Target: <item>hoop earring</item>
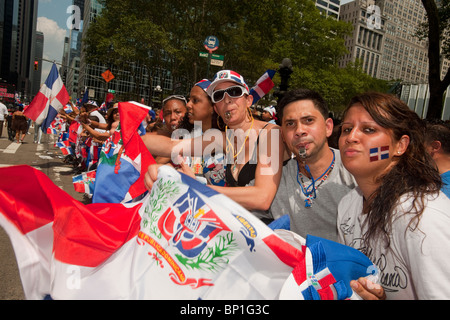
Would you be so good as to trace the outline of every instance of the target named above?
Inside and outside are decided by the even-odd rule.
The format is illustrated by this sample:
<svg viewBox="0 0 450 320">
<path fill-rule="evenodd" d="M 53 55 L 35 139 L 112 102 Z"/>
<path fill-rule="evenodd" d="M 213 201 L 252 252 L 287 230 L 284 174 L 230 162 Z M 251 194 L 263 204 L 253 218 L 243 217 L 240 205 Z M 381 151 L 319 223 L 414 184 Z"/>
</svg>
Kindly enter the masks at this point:
<svg viewBox="0 0 450 320">
<path fill-rule="evenodd" d="M 223 125 L 221 128 L 220 121 L 221 118 L 219 114 L 217 116 L 217 126 L 219 130 L 223 130 Z"/>
</svg>

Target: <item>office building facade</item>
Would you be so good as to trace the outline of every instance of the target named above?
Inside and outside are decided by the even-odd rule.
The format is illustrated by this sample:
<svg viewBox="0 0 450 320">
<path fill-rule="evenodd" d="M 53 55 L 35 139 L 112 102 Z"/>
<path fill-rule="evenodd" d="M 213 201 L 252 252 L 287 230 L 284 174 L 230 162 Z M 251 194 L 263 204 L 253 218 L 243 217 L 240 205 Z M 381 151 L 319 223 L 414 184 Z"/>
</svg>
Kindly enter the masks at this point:
<svg viewBox="0 0 450 320">
<path fill-rule="evenodd" d="M 33 97 L 33 90 L 34 64 L 36 48 L 36 33 L 37 17 L 38 1 L 22 0 L 0 0 L 0 77 L 3 81 L 15 86 L 20 99 L 25 102 L 30 101 Z"/>
<path fill-rule="evenodd" d="M 418 25 L 427 20 L 426 12 L 420 0 L 395 1 L 391 0 L 355 0 L 341 6 L 340 19 L 352 23 L 354 27 L 353 34 L 345 39 L 345 43 L 349 52 L 340 62 L 340 66 L 344 67 L 350 62 L 359 61 L 365 73 L 379 79 L 388 80 L 400 80 L 407 83 L 428 83 L 428 46 L 426 40 L 419 40 L 415 35 Z M 442 68 L 442 74 L 445 74 L 449 62 L 443 59 Z"/>
</svg>

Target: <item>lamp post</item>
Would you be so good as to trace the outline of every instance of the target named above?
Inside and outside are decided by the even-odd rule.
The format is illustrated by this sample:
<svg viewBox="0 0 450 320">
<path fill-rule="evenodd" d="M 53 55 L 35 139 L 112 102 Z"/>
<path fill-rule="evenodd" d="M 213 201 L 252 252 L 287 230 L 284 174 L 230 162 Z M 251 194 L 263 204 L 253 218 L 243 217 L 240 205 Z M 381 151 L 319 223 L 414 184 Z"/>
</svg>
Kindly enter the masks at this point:
<svg viewBox="0 0 450 320">
<path fill-rule="evenodd" d="M 279 66 L 278 73 L 279 73 L 281 78 L 281 82 L 279 88 L 274 94 L 274 96 L 278 99 L 278 103 L 280 101 L 288 90 L 289 88 L 289 82 L 291 75 L 293 72 L 292 61 L 288 58 L 284 58 Z M 281 120 L 277 120 L 278 123 Z"/>
<path fill-rule="evenodd" d="M 158 108 L 161 107 L 162 99 L 162 93 L 163 91 L 160 85 L 157 85 L 154 89 L 154 97 L 157 98 L 153 100 L 153 101 Z"/>
</svg>

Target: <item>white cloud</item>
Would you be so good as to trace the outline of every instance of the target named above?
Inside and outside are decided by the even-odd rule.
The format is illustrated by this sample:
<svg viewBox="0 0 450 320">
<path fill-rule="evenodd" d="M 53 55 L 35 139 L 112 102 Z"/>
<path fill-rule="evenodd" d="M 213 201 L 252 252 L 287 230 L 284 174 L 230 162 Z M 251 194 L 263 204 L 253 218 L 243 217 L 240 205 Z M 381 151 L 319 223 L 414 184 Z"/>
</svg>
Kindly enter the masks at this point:
<svg viewBox="0 0 450 320">
<path fill-rule="evenodd" d="M 61 63 L 64 47 L 64 42 L 67 32 L 66 30 L 59 27 L 56 21 L 49 19 L 45 17 L 38 17 L 37 26 L 37 31 L 44 32 L 44 51 L 43 58 L 47 60 L 54 61 Z M 52 64 L 47 62 L 42 62 L 42 82 L 46 82 L 45 81 L 50 71 Z"/>
</svg>

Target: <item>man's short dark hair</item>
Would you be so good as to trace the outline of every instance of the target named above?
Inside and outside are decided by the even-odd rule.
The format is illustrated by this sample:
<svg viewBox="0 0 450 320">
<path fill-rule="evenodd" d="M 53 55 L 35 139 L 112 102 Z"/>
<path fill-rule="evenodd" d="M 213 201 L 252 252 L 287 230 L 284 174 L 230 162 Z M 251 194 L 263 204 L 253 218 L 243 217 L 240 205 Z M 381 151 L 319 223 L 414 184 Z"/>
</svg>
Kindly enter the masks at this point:
<svg viewBox="0 0 450 320">
<path fill-rule="evenodd" d="M 438 120 L 431 121 L 426 121 L 426 130 L 425 139 L 428 144 L 434 141 L 440 141 L 442 148 L 445 153 L 450 153 L 450 122 L 446 121 Z"/>
<path fill-rule="evenodd" d="M 329 119 L 329 110 L 328 105 L 321 95 L 317 92 L 309 89 L 293 89 L 295 90 L 288 91 L 283 97 L 277 105 L 277 114 L 280 124 L 281 124 L 283 117 L 283 111 L 285 107 L 289 104 L 297 101 L 306 100 L 311 100 L 318 111 L 323 115 L 324 119 Z"/>
</svg>

